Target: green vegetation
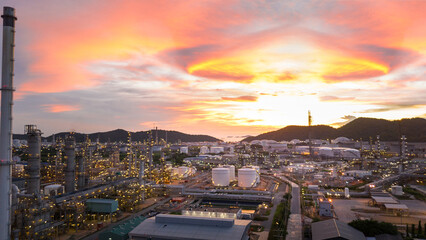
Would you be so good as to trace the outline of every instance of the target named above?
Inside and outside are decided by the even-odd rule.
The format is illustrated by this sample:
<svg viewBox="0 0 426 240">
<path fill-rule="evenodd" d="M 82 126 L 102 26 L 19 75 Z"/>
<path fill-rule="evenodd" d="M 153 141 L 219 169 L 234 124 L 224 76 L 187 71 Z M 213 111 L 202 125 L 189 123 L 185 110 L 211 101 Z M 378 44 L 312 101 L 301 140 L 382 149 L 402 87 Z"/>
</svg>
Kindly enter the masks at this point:
<svg viewBox="0 0 426 240">
<path fill-rule="evenodd" d="M 412 240 L 413 238 L 424 239 L 426 238 L 426 232 L 425 234 L 426 228 L 426 222 L 424 225 L 424 229 L 422 229 L 422 226 L 421 221 L 419 221 L 417 229 L 417 231 L 416 232 L 415 225 L 416 224 L 412 224 L 411 227 L 411 234 L 409 234 L 409 228 L 407 223 L 406 234 L 406 240 Z"/>
<path fill-rule="evenodd" d="M 181 165 L 183 164 L 183 160 L 187 157 L 188 157 L 188 155 L 184 153 L 174 153 L 170 155 L 170 161 L 171 161 L 173 165 Z"/>
<path fill-rule="evenodd" d="M 373 237 L 376 235 L 383 234 L 387 234 L 396 235 L 398 232 L 397 227 L 390 223 L 380 222 L 373 220 L 355 220 L 351 222 L 348 224 L 362 232 L 367 236 L 369 237 Z"/>
<path fill-rule="evenodd" d="M 345 136 L 354 139 L 368 139 L 372 136 L 380 135 L 382 141 L 399 141 L 400 135 L 400 129 L 403 130 L 407 138 L 414 142 L 422 142 L 426 141 L 426 119 L 420 118 L 405 119 L 392 121 L 382 119 L 366 118 L 358 118 L 341 127 L 336 129 L 329 126 L 322 125 L 312 126 L 312 137 L 320 139 L 332 139 L 341 136 Z M 305 126 L 288 126 L 279 130 L 261 134 L 257 136 L 247 138 L 242 140 L 249 142 L 253 140 L 269 139 L 279 141 L 297 139 L 308 139 L 309 127 Z"/>
<path fill-rule="evenodd" d="M 170 212 L 170 214 L 177 215 L 182 215 L 181 211 L 172 211 L 174 212 Z"/>
<path fill-rule="evenodd" d="M 267 221 L 268 219 L 269 218 L 265 216 L 261 216 L 257 215 L 255 216 L 254 216 L 253 220 L 256 221 Z"/>
<path fill-rule="evenodd" d="M 426 196 L 417 190 L 409 187 L 404 187 L 406 188 L 403 188 L 404 193 L 410 194 L 414 196 L 417 200 L 426 201 Z"/>
<path fill-rule="evenodd" d="M 268 236 L 268 240 L 281 239 L 285 238 L 286 234 L 287 236 L 287 230 L 286 232 L 287 226 L 288 218 L 290 214 L 290 204 L 291 194 L 287 194 L 282 198 L 284 198 L 284 202 L 280 203 L 277 207 L 272 223 L 271 229 Z"/>
</svg>

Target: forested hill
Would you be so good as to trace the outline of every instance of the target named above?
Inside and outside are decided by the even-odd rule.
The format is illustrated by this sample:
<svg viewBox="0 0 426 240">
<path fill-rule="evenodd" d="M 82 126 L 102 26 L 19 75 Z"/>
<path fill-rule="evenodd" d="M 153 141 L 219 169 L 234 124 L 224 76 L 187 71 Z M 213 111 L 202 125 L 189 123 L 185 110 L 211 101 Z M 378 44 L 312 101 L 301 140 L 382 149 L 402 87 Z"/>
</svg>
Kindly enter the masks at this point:
<svg viewBox="0 0 426 240">
<path fill-rule="evenodd" d="M 155 139 L 157 131 L 158 140 L 162 139 L 166 139 L 166 131 L 167 133 L 167 141 L 171 143 L 175 143 L 179 141 L 184 142 L 216 142 L 222 140 L 206 135 L 195 135 L 187 134 L 180 132 L 176 131 L 162 130 L 153 130 L 152 134 Z M 91 141 L 95 141 L 98 137 L 100 142 L 127 142 L 128 136 L 128 132 L 122 129 L 119 129 L 111 131 L 105 132 L 100 132 L 88 134 L 78 133 L 74 133 L 77 142 L 83 142 L 86 138 L 87 135 Z M 132 141 L 143 141 L 149 139 L 149 131 L 140 131 L 138 132 L 130 132 L 131 134 Z M 26 135 L 22 134 L 14 134 L 13 139 L 27 139 Z M 55 138 L 63 138 L 70 132 L 63 132 L 55 134 Z M 43 140 L 52 141 L 52 135 L 43 138 Z"/>
<path fill-rule="evenodd" d="M 333 139 L 342 136 L 352 139 L 360 139 L 367 140 L 371 137 L 376 138 L 377 135 L 380 135 L 380 140 L 385 141 L 397 141 L 400 139 L 400 135 L 405 135 L 409 142 L 426 142 L 426 119 L 420 118 L 404 119 L 391 121 L 383 119 L 367 118 L 358 118 L 341 127 L 336 129 L 329 126 L 321 125 L 312 126 L 312 139 Z M 245 138 L 243 141 L 261 140 L 266 139 L 280 141 L 289 141 L 293 139 L 297 139 L 304 140 L 308 138 L 308 126 L 288 126 L 281 129 L 261 134 L 257 136 L 249 137 Z"/>
</svg>

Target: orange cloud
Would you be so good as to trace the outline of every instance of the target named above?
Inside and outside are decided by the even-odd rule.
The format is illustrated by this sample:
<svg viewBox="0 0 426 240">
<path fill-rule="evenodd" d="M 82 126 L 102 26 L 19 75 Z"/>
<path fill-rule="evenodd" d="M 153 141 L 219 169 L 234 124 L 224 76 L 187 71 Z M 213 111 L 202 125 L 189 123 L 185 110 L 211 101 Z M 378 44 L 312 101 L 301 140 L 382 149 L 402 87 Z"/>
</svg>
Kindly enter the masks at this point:
<svg viewBox="0 0 426 240">
<path fill-rule="evenodd" d="M 81 107 L 77 105 L 71 105 L 53 104 L 46 104 L 42 106 L 44 110 L 44 111 L 54 113 L 66 112 L 73 111 L 77 111 L 81 109 Z"/>
<path fill-rule="evenodd" d="M 129 0 L 124 2 L 95 0 L 85 3 L 64 5 L 42 0 L 35 2 L 18 3 L 17 9 L 27 9 L 20 12 L 17 31 L 17 62 L 22 65 L 17 68 L 17 86 L 21 104 L 33 96 L 55 96 L 55 101 L 44 99 L 35 104 L 50 112 L 77 111 L 80 106 L 44 104 L 52 102 L 69 102 L 58 99 L 74 94 L 86 94 L 87 100 L 84 110 L 97 107 L 99 103 L 90 99 L 93 92 L 102 92 L 102 97 L 120 97 L 120 101 L 145 106 L 144 112 L 152 112 L 149 117 L 143 116 L 138 126 L 147 127 L 152 121 L 172 125 L 164 118 L 169 118 L 178 124 L 173 126 L 190 128 L 196 124 L 212 127 L 219 125 L 228 130 L 234 125 L 246 130 L 254 126 L 260 129 L 304 122 L 305 108 L 318 109 L 322 123 L 333 123 L 342 115 L 388 113 L 389 115 L 373 115 L 388 117 L 394 110 L 380 112 L 369 110 L 378 108 L 391 98 L 398 104 L 421 98 L 426 91 L 423 84 L 426 53 L 426 31 L 421 23 L 426 22 L 426 1 L 345 1 L 321 2 L 311 1 L 295 4 L 288 1 L 265 2 L 247 1 L 147 1 Z M 422 103 L 416 103 L 416 113 L 412 112 L 413 108 L 403 108 L 412 115 L 422 111 Z M 119 108 L 124 114 L 136 114 L 129 108 Z M 103 94 L 104 87 L 114 87 L 114 91 Z"/>
<path fill-rule="evenodd" d="M 259 98 L 255 96 L 241 96 L 239 97 L 223 97 L 220 99 L 227 101 L 233 101 L 246 102 L 250 102 L 255 101 Z"/>
</svg>

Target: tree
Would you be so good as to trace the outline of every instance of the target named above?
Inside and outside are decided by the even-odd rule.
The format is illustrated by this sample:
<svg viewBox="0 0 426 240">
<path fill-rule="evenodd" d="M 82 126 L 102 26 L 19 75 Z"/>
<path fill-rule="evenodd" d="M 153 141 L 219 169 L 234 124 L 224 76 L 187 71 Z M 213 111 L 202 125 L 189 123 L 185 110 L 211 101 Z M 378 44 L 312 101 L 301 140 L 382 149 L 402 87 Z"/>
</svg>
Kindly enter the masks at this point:
<svg viewBox="0 0 426 240">
<path fill-rule="evenodd" d="M 409 235 L 409 227 L 407 223 L 406 225 L 406 237 L 410 236 Z"/>
<path fill-rule="evenodd" d="M 373 237 L 376 235 L 383 234 L 387 234 L 396 235 L 398 232 L 397 228 L 393 224 L 384 222 L 380 222 L 373 220 L 355 220 L 351 222 L 350 221 L 349 225 L 362 232 L 367 236 Z"/>
<path fill-rule="evenodd" d="M 418 226 L 417 237 L 421 237 L 422 235 L 422 231 L 421 220 L 419 220 Z"/>
<path fill-rule="evenodd" d="M 412 224 L 412 230 L 411 228 L 412 236 L 413 238 L 415 235 L 415 224 Z"/>
</svg>

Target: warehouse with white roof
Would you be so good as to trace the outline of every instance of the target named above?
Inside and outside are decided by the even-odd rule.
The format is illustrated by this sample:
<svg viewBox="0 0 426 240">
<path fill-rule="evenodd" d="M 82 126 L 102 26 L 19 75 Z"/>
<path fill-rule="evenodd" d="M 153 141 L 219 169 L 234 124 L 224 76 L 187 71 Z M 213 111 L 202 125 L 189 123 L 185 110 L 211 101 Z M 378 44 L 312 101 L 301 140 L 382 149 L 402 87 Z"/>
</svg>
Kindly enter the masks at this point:
<svg viewBox="0 0 426 240">
<path fill-rule="evenodd" d="M 135 240 L 146 240 L 150 239 L 154 240 L 165 239 L 190 239 L 194 240 L 203 239 L 218 239 L 222 240 L 227 239 L 249 240 L 249 235 L 248 235 L 251 223 L 251 220 L 244 220 L 225 218 L 194 217 L 190 216 L 160 214 L 155 217 L 147 219 L 130 232 L 129 235 L 130 239 Z"/>
</svg>

